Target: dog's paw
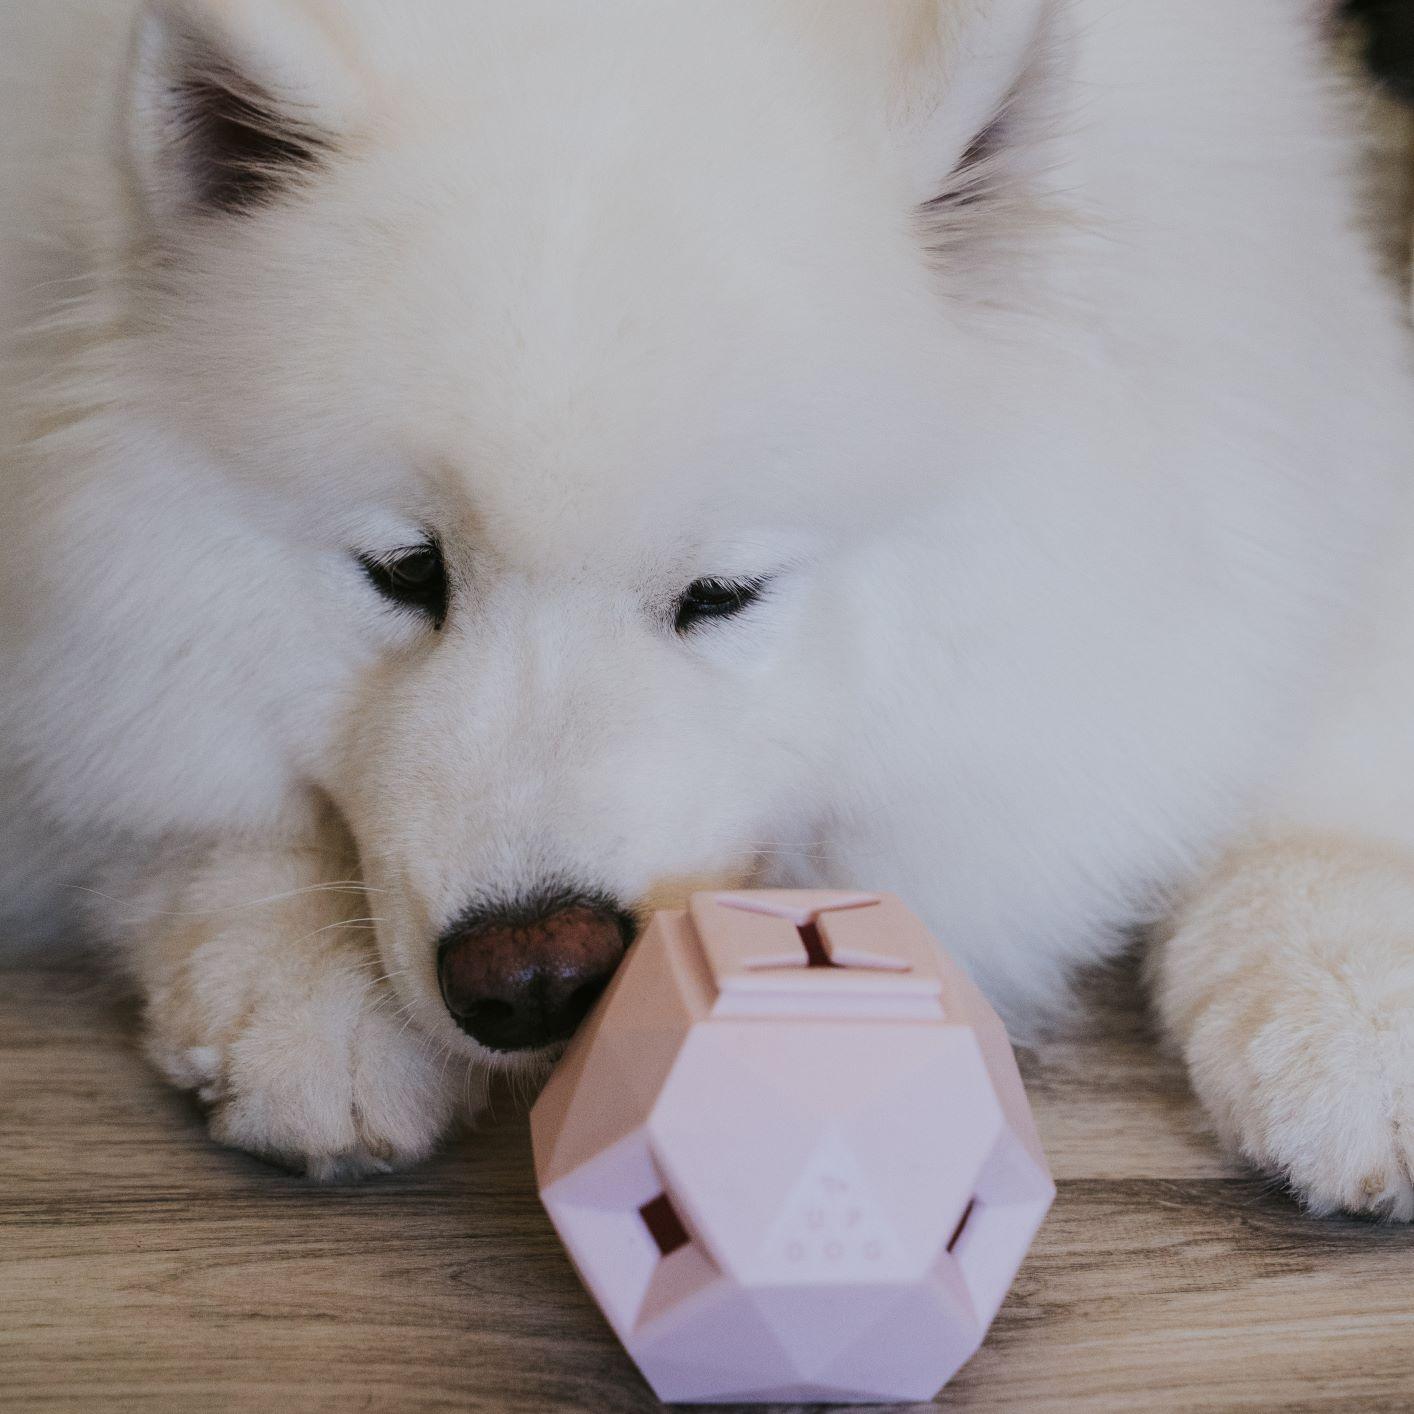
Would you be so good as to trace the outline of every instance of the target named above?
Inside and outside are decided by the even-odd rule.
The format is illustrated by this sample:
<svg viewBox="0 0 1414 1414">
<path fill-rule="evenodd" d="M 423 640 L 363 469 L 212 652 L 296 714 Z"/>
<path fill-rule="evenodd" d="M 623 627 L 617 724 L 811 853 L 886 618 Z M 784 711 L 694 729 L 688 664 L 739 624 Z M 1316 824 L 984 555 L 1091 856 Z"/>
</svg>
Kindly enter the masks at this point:
<svg viewBox="0 0 1414 1414">
<path fill-rule="evenodd" d="M 177 1087 L 195 1092 L 208 1109 L 210 1131 L 216 1140 L 322 1181 L 335 1182 L 406 1167 L 428 1157 L 446 1130 L 459 1106 L 475 1100 L 465 1062 L 439 1060 L 421 1037 L 402 1024 L 388 992 L 368 971 L 328 957 L 318 966 L 270 966 L 268 955 L 255 975 L 232 975 L 228 956 L 218 968 L 198 951 L 180 981 L 151 997 L 146 1050 L 155 1064 Z"/>
<path fill-rule="evenodd" d="M 1286 980 L 1250 978 L 1199 1022 L 1187 1052 L 1196 1088 L 1229 1145 L 1254 1164 L 1282 1180 L 1310 1211 L 1321 1216 L 1339 1211 L 1397 1221 L 1414 1219 L 1414 996 L 1408 997 L 1402 1016 L 1364 1005 L 1358 979 L 1337 968 L 1321 974 L 1315 972 L 1293 989 Z"/>
<path fill-rule="evenodd" d="M 1163 965 L 1166 995 L 1160 999 L 1180 1038 L 1196 1090 L 1228 1146 L 1284 1183 L 1310 1211 L 1319 1215 L 1343 1212 L 1390 1221 L 1414 1220 L 1414 864 L 1398 858 L 1310 846 L 1258 856 L 1185 919 Z"/>
</svg>

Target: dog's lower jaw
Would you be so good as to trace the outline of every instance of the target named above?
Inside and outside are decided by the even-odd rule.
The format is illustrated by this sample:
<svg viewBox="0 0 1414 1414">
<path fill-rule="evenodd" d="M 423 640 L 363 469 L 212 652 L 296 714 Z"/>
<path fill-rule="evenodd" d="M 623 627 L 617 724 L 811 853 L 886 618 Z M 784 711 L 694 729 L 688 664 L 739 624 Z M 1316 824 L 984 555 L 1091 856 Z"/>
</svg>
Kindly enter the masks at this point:
<svg viewBox="0 0 1414 1414">
<path fill-rule="evenodd" d="M 1187 1062 L 1194 1087 L 1225 1145 L 1282 1182 L 1316 1215 L 1344 1212 L 1390 1221 L 1414 1220 L 1414 855 L 1341 836 L 1292 835 L 1252 846 L 1231 856 L 1178 915 L 1171 934 L 1154 955 L 1155 1000 L 1161 1022 Z"/>
<path fill-rule="evenodd" d="M 374 944 L 368 899 L 352 874 L 333 867 L 338 849 L 217 850 L 153 895 L 169 902 L 124 928 L 127 952 L 145 994 L 146 1052 L 162 1074 L 178 1088 L 196 1093 L 207 1109 L 214 1139 L 320 1181 L 341 1181 L 407 1167 L 429 1156 L 457 1117 L 482 1108 L 486 1082 L 485 1067 L 432 1043 L 411 1025 L 386 978 Z"/>
</svg>

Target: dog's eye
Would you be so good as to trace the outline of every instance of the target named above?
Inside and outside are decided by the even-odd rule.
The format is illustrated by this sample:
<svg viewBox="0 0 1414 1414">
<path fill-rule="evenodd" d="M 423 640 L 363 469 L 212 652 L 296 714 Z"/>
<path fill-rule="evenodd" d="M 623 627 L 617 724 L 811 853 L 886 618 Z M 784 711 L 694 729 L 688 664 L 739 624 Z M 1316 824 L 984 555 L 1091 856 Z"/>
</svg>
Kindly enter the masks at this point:
<svg viewBox="0 0 1414 1414">
<path fill-rule="evenodd" d="M 448 584 L 441 550 L 435 541 L 382 556 L 363 556 L 360 561 L 368 577 L 380 594 L 397 605 L 415 610 L 427 616 L 435 628 L 440 628 L 445 620 L 448 606 Z"/>
<path fill-rule="evenodd" d="M 680 598 L 677 605 L 675 627 L 679 633 L 688 632 L 704 621 L 729 618 L 741 612 L 761 598 L 767 584 L 765 579 L 730 580 L 717 578 L 705 578 L 694 582 Z"/>
</svg>

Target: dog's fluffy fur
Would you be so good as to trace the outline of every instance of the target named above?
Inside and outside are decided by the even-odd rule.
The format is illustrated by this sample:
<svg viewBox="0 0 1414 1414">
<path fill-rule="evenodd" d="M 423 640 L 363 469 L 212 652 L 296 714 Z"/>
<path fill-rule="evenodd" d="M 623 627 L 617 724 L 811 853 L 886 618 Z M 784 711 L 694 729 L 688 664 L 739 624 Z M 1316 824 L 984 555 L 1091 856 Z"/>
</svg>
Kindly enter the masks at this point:
<svg viewBox="0 0 1414 1414">
<path fill-rule="evenodd" d="M 171 1079 L 206 1096 L 218 1137 L 326 1175 L 416 1160 L 475 1093 L 488 1061 L 438 1000 L 434 941 L 469 904 L 570 881 L 642 910 L 706 879 L 895 889 L 921 911 L 1020 1029 L 1064 1010 L 1067 973 L 1113 951 L 1131 925 L 1170 917 L 1153 966 L 1159 1010 L 1227 1142 L 1291 1181 L 1311 1206 L 1414 1216 L 1414 584 L 1403 501 L 1414 411 L 1402 325 L 1356 220 L 1354 134 L 1309 0 L 954 0 L 476 3 L 472 0 L 46 0 L 1 14 L 0 439 L 5 501 L 0 868 L 8 936 L 68 933 L 79 899 L 145 991 L 149 1052 Z M 382 600 L 362 564 L 432 537 L 442 546 L 452 591 L 444 626 Z M 702 576 L 769 579 L 763 599 L 736 618 L 677 633 L 673 605 Z"/>
</svg>

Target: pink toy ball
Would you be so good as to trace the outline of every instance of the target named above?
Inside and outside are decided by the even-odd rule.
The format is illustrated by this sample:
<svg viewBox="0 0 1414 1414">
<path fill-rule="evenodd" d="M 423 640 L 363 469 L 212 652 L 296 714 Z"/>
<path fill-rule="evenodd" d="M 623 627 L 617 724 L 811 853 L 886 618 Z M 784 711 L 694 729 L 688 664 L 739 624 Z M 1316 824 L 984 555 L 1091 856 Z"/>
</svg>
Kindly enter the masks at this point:
<svg viewBox="0 0 1414 1414">
<path fill-rule="evenodd" d="M 888 895 L 761 891 L 696 894 L 687 910 L 658 913 L 571 1046 L 531 1114 L 536 1170 L 545 1207 L 588 1288 L 657 1395 L 666 1402 L 873 1402 L 929 1400 L 978 1349 L 1055 1194 L 1004 1027 L 981 995 L 906 907 Z"/>
</svg>

